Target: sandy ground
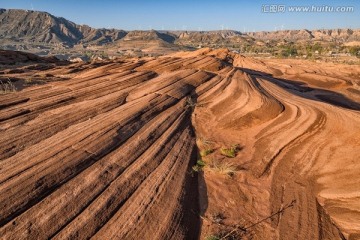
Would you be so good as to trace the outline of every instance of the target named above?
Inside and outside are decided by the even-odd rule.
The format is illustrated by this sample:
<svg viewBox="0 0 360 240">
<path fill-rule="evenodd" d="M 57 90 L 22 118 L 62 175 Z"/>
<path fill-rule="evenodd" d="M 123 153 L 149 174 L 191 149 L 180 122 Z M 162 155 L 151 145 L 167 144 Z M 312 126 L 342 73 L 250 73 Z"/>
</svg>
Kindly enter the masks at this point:
<svg viewBox="0 0 360 240">
<path fill-rule="evenodd" d="M 195 52 L 181 52 L 164 57 L 118 60 L 108 62 L 49 65 L 13 66 L 11 71 L 3 67 L 1 77 L 20 80 L 39 76 L 52 76 L 46 84 L 29 87 L 16 93 L 0 94 L 0 238 L 5 239 L 209 239 L 360 239 L 360 126 L 360 67 L 327 63 L 316 63 L 299 60 L 257 60 L 232 53 L 226 50 L 201 49 Z M 225 150 L 233 150 L 234 157 L 226 156 Z"/>
</svg>

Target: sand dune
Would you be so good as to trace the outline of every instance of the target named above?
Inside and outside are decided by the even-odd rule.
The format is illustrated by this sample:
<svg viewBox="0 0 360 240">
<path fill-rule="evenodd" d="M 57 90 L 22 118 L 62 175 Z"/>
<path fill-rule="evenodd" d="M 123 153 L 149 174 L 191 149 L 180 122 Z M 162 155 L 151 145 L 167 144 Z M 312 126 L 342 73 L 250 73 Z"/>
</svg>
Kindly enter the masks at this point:
<svg viewBox="0 0 360 240">
<path fill-rule="evenodd" d="M 118 60 L 91 64 L 83 63 L 55 66 L 42 70 L 20 67 L 27 70 L 16 73 L 4 72 L 4 77 L 21 79 L 37 74 L 65 77 L 69 80 L 55 81 L 0 96 L 0 239 L 87 239 L 202 239 L 210 235 L 227 236 L 232 239 L 360 239 L 360 165 L 358 161 L 360 157 L 360 67 L 291 60 L 260 60 L 248 58 L 225 50 L 201 49 L 195 52 L 181 52 L 164 57 Z M 214 151 L 202 159 L 206 164 L 203 172 L 197 173 L 191 169 L 199 158 L 198 152 L 205 149 L 206 141 Z M 211 160 L 234 167 L 234 174 L 222 174 L 210 168 Z M 223 146 L 240 145 L 236 158 L 227 158 L 218 153 Z M 281 213 L 260 221 L 290 203 L 294 204 Z M 221 221 L 212 220 L 215 214 L 221 214 Z"/>
</svg>

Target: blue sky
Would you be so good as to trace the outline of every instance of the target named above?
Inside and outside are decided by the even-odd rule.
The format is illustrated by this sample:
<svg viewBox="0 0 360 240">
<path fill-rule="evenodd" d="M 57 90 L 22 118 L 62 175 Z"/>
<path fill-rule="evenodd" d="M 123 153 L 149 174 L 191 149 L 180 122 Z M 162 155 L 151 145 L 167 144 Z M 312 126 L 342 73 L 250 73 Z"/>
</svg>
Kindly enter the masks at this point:
<svg viewBox="0 0 360 240">
<path fill-rule="evenodd" d="M 56 16 L 60 16 L 79 24 L 85 24 L 95 27 L 115 28 L 129 30 L 137 29 L 142 30 L 156 29 L 161 30 L 209 30 L 230 29 L 242 31 L 253 31 L 287 29 L 310 29 L 353 28 L 360 29 L 360 1 L 355 0 L 341 1 L 328 0 L 314 1 L 305 0 L 299 1 L 271 0 L 258 1 L 228 0 L 184 0 L 180 1 L 150 0 L 100 0 L 96 1 L 88 0 L 0 0 L 0 8 L 13 8 L 46 11 Z M 346 13 L 332 12 L 323 12 L 311 13 L 307 12 L 295 13 L 288 10 L 288 6 L 329 6 L 333 7 L 344 6 L 352 6 L 355 11 Z M 286 9 L 285 13 L 262 13 L 262 8 L 270 5 L 285 5 Z"/>
</svg>

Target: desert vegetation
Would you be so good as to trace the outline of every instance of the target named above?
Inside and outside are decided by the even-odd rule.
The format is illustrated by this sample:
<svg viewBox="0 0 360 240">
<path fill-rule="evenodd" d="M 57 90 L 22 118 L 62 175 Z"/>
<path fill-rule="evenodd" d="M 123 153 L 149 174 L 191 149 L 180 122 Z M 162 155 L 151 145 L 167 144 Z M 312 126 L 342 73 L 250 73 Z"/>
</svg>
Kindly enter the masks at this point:
<svg viewBox="0 0 360 240">
<path fill-rule="evenodd" d="M 0 94 L 5 94 L 10 93 L 18 91 L 17 90 L 15 86 L 10 80 L 11 79 L 8 79 L 5 81 L 0 80 Z"/>
</svg>

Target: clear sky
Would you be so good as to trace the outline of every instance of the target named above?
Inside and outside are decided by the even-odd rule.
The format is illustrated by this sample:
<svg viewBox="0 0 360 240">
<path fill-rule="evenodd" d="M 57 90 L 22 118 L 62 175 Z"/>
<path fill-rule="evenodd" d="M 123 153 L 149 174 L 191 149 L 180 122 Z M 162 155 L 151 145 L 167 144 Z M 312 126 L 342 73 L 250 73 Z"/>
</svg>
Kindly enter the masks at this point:
<svg viewBox="0 0 360 240">
<path fill-rule="evenodd" d="M 10 8 L 46 11 L 56 16 L 60 16 L 79 24 L 85 24 L 95 27 L 115 28 L 127 30 L 147 30 L 152 29 L 163 30 L 213 30 L 230 29 L 242 31 L 251 31 L 289 29 L 313 29 L 352 28 L 360 29 L 360 0 L 326 0 L 314 1 L 304 0 L 300 1 L 270 0 L 261 1 L 255 0 L 183 0 L 179 1 L 171 0 L 101 0 L 97 1 L 89 0 L 0 0 L 0 8 Z M 350 6 L 354 9 L 350 12 L 300 12 L 290 12 L 289 7 L 293 6 L 328 7 Z M 270 5 L 285 5 L 285 12 L 270 13 Z"/>
</svg>

